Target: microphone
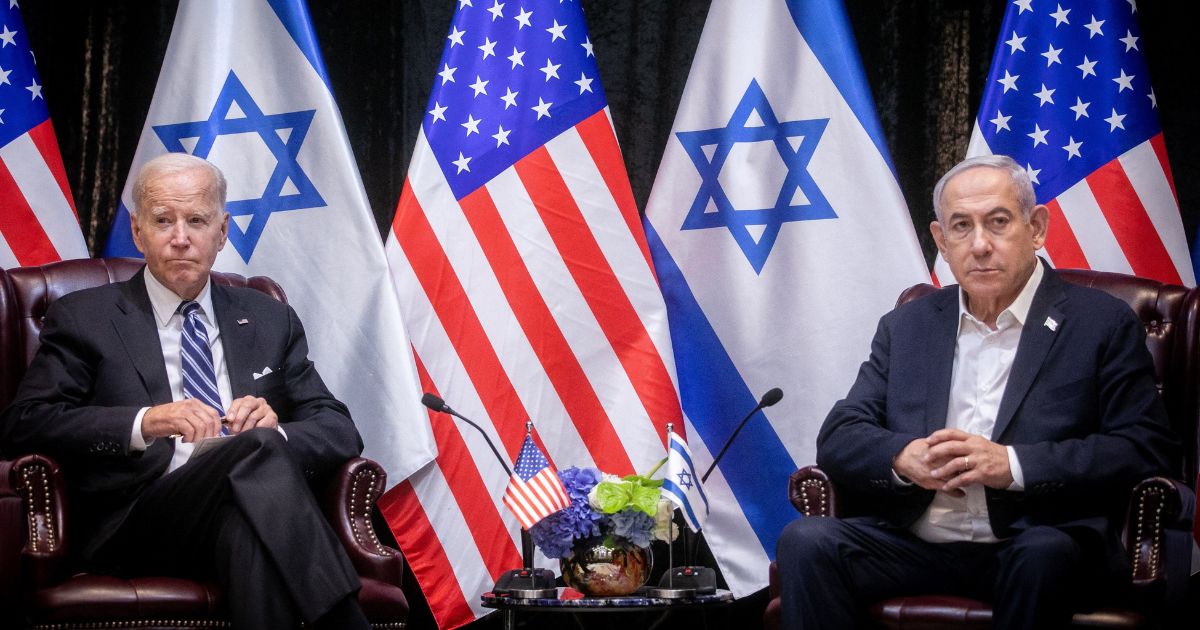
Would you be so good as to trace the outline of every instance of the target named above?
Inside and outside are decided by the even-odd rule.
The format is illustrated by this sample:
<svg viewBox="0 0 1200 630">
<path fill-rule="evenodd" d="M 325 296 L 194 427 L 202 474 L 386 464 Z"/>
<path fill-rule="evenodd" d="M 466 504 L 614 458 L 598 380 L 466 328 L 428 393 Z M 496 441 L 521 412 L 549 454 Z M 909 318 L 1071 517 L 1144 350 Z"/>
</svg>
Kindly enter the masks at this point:
<svg viewBox="0 0 1200 630">
<path fill-rule="evenodd" d="M 725 443 L 707 470 L 702 477 L 701 481 L 706 482 L 709 476 L 750 418 L 763 409 L 777 404 L 783 397 L 783 393 L 781 389 L 777 387 L 769 390 L 763 395 L 756 406 L 745 417 L 740 423 Z"/>
<path fill-rule="evenodd" d="M 506 473 L 510 478 L 512 475 L 512 471 L 484 429 L 474 422 L 458 413 L 447 405 L 442 398 L 434 394 L 427 392 L 423 394 L 421 401 L 424 406 L 436 412 L 440 412 L 448 414 L 460 419 L 476 429 L 484 438 L 488 445 Z"/>
<path fill-rule="evenodd" d="M 534 545 L 530 534 L 526 530 L 521 530 L 523 568 L 509 570 L 503 573 L 497 581 L 492 590 L 495 595 L 523 598 L 537 598 L 552 597 L 556 594 L 554 573 L 547 569 L 533 567 Z M 484 429 L 474 422 L 460 414 L 447 405 L 443 399 L 434 394 L 425 392 L 420 400 L 422 404 L 433 411 L 449 414 L 465 422 L 476 429 L 484 438 L 509 478 L 514 474 Z"/>
</svg>

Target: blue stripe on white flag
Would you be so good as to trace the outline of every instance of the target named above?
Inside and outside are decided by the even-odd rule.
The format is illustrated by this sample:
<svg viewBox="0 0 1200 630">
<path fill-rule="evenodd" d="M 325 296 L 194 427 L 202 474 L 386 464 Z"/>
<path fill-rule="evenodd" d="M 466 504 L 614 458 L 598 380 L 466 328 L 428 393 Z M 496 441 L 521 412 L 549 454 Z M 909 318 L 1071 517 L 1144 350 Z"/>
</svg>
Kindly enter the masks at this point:
<svg viewBox="0 0 1200 630">
<path fill-rule="evenodd" d="M 753 409 L 758 400 L 739 373 L 691 291 L 683 275 L 649 221 L 643 221 L 649 246 L 670 315 L 669 321 L 684 412 L 710 452 L 719 449 L 741 418 L 730 418 L 721 409 Z M 776 542 L 781 530 L 797 516 L 780 488 L 798 467 L 761 410 L 747 424 L 720 464 L 720 471 L 768 557 L 774 558 Z"/>
<path fill-rule="evenodd" d="M 132 237 L 130 223 L 130 212 L 122 201 L 119 206 L 103 251 L 103 257 L 132 257 L 141 258 L 142 254 L 137 249 Z"/>
<path fill-rule="evenodd" d="M 332 94 L 330 81 L 320 53 L 316 36 L 304 0 L 266 0 L 298 47 Z"/>
<path fill-rule="evenodd" d="M 687 498 L 687 491 L 679 486 L 673 481 L 669 479 L 664 479 L 663 486 L 663 491 L 675 496 L 678 500 L 675 502 L 681 509 L 684 517 L 690 529 L 697 532 L 700 528 L 699 521 L 696 514 Z"/>
<path fill-rule="evenodd" d="M 786 4 L 798 29 L 824 69 L 882 156 L 895 177 L 895 170 L 877 115 L 873 98 L 857 54 L 848 55 L 846 51 L 857 51 L 858 49 L 842 0 L 787 0 Z"/>
<path fill-rule="evenodd" d="M 703 485 L 697 472 L 689 450 L 683 442 L 677 437 L 673 437 L 670 443 L 671 450 L 675 452 L 686 464 L 688 473 L 696 480 L 696 490 L 704 504 L 706 513 L 708 511 L 709 505 L 707 496 L 703 489 Z"/>
</svg>

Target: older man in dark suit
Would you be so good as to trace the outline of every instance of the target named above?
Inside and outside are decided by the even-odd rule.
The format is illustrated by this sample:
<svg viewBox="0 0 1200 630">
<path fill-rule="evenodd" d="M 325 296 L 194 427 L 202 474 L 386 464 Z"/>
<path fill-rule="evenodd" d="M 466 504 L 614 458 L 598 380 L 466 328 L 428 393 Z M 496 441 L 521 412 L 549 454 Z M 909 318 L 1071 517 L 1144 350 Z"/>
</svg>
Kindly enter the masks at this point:
<svg viewBox="0 0 1200 630">
<path fill-rule="evenodd" d="M 169 154 L 148 162 L 135 181 L 132 232 L 147 266 L 130 280 L 63 296 L 47 312 L 40 347 L 12 404 L 0 420 L 0 443 L 8 454 L 36 451 L 55 455 L 67 471 L 74 525 L 83 541 L 79 552 L 94 569 L 120 573 L 177 575 L 214 579 L 226 589 L 234 628 L 296 628 L 301 621 L 329 628 L 368 628 L 357 602 L 358 577 L 312 496 L 308 483 L 360 453 L 363 445 L 345 406 L 330 394 L 307 356 L 307 341 L 293 309 L 256 291 L 216 286 L 209 273 L 228 233 L 224 177 L 214 165 L 187 154 Z M 224 434 L 216 448 L 190 458 L 197 443 Z"/>
<path fill-rule="evenodd" d="M 790 628 L 849 628 L 858 624 L 868 604 L 886 597 L 934 592 L 991 600 L 996 628 L 1063 627 L 1085 593 L 1095 593 L 1128 566 L 1117 535 L 1126 493 L 1140 479 L 1169 471 L 1176 448 L 1156 386 L 1143 328 L 1126 304 L 1102 292 L 1067 284 L 1035 255 L 1047 236 L 1048 210 L 1036 203 L 1027 171 L 1005 156 L 971 158 L 947 172 L 935 189 L 932 235 L 959 284 L 897 308 L 881 320 L 870 353 L 849 393 L 828 415 L 818 437 L 818 463 L 866 515 L 844 519 L 802 519 L 788 526 L 777 545 L 785 625 Z"/>
</svg>

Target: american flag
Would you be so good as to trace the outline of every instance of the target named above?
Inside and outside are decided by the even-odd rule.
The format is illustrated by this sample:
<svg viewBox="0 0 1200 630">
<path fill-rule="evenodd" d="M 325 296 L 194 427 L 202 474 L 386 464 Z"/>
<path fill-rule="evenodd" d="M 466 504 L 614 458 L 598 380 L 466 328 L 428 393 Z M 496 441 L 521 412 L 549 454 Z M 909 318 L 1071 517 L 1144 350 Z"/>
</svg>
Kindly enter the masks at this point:
<svg viewBox="0 0 1200 630">
<path fill-rule="evenodd" d="M 523 528 L 528 529 L 546 517 L 570 505 L 570 500 L 557 474 L 530 436 L 526 436 L 506 490 L 503 501 L 517 517 Z"/>
<path fill-rule="evenodd" d="M 63 259 L 89 257 L 79 225 L 73 201 L 23 21 L 16 2 L 9 2 L 8 7 L 0 10 L 0 208 L 0 267 L 38 265 Z"/>
<path fill-rule="evenodd" d="M 1134 0 L 1014 0 L 1007 9 L 968 154 L 1007 154 L 1026 167 L 1033 181 L 1038 203 L 1047 204 L 1051 216 L 1045 251 L 1054 266 L 1120 272 L 1177 284 L 1196 285 L 1158 116 L 1158 102 L 1150 80 Z M 952 277 L 939 258 L 938 276 L 944 280 Z"/>
<path fill-rule="evenodd" d="M 386 248 L 425 391 L 436 393 L 483 426 L 511 460 L 521 450 L 528 417 L 538 424 L 532 438 L 551 463 L 597 467 L 614 475 L 646 471 L 665 455 L 665 424 L 683 426 L 665 309 L 600 83 L 593 47 L 578 3 L 553 0 L 459 0 Z M 483 613 L 479 598 L 505 570 L 520 566 L 519 523 L 500 501 L 508 478 L 482 440 L 440 417 L 431 420 L 439 457 L 384 496 L 381 505 L 441 627 L 456 627 Z"/>
</svg>

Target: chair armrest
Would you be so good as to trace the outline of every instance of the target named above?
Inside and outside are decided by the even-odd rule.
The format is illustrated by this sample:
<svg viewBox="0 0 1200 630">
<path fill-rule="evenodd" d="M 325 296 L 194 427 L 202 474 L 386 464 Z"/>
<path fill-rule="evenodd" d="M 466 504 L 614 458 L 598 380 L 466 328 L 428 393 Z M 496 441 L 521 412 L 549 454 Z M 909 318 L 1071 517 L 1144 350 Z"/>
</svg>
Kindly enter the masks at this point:
<svg viewBox="0 0 1200 630">
<path fill-rule="evenodd" d="M 815 465 L 801 468 L 789 477 L 789 498 L 793 506 L 802 514 L 806 516 L 839 516 L 838 503 L 833 484 L 824 471 Z"/>
<path fill-rule="evenodd" d="M 1191 492 L 1178 483 L 1163 477 L 1154 477 L 1142 481 L 1132 490 L 1124 531 L 1125 545 L 1130 555 L 1133 584 L 1140 589 L 1152 587 L 1159 588 L 1166 580 L 1167 571 L 1166 546 L 1167 529 L 1190 529 L 1190 524 L 1182 517 L 1182 492 Z"/>
<path fill-rule="evenodd" d="M 16 555 L 19 559 L 13 569 L 20 577 L 20 590 L 25 593 L 54 584 L 66 563 L 67 549 L 65 529 L 66 489 L 63 473 L 55 461 L 43 455 L 31 454 L 0 462 L 0 502 L 8 502 L 0 521 L 0 552 L 7 560 Z M 0 582 L 7 583 L 7 574 Z"/>
<path fill-rule="evenodd" d="M 404 563 L 403 557 L 399 551 L 381 543 L 373 526 L 372 515 L 377 500 L 384 490 L 387 474 L 377 462 L 363 458 L 354 458 L 345 463 L 337 472 L 320 498 L 324 513 L 344 547 L 359 575 L 402 587 Z"/>
</svg>

